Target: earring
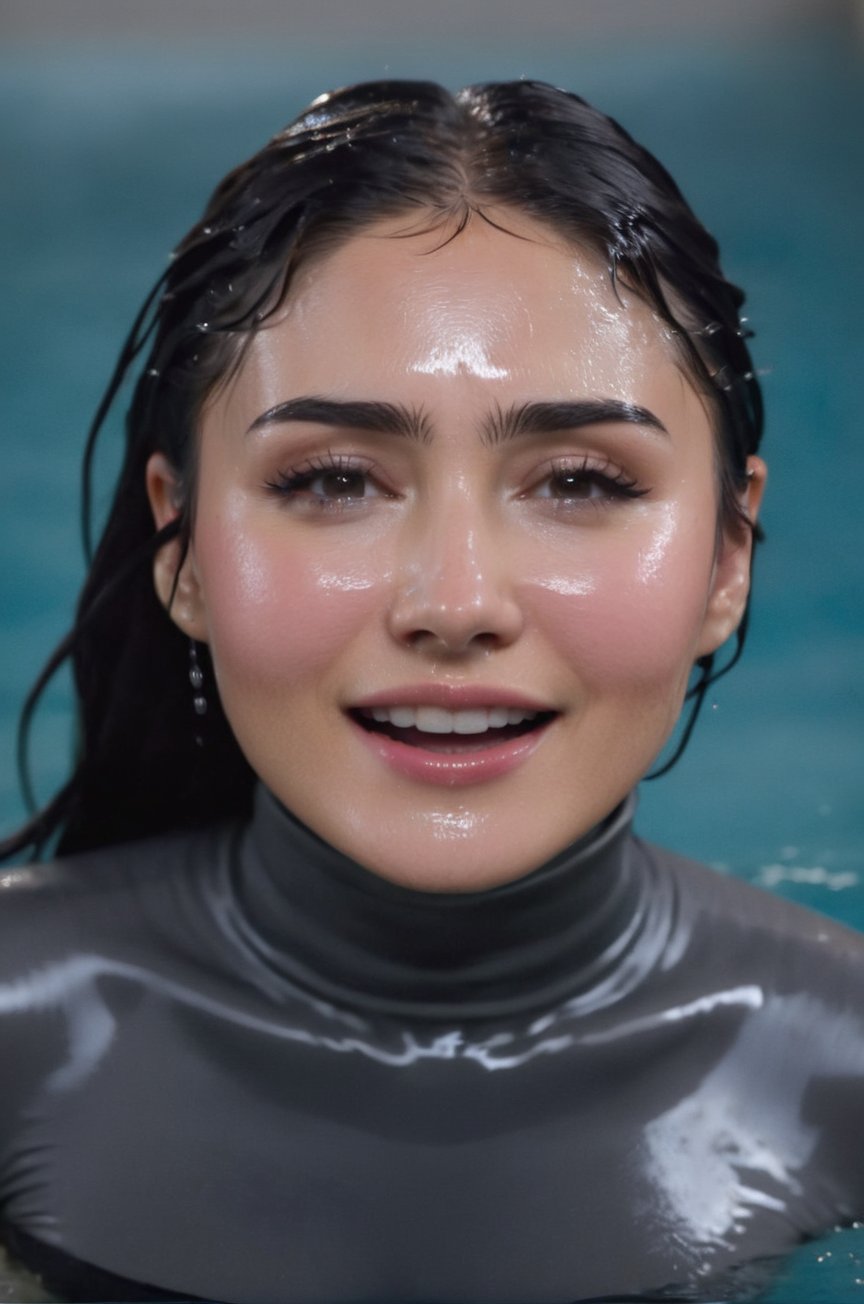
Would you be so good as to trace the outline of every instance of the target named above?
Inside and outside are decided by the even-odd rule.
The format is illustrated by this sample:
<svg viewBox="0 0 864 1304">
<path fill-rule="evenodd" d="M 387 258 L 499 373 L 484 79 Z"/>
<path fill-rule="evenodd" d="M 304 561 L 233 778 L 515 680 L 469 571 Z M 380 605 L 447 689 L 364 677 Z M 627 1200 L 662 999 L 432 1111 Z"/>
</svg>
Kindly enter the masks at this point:
<svg viewBox="0 0 864 1304">
<path fill-rule="evenodd" d="M 203 692 L 204 674 L 198 659 L 197 646 L 194 639 L 190 639 L 189 648 L 189 665 L 188 676 L 193 692 L 192 704 L 195 714 L 200 717 L 205 715 L 207 711 L 207 699 Z M 198 746 L 203 746 L 203 740 L 200 734 L 196 731 L 195 740 Z"/>
</svg>

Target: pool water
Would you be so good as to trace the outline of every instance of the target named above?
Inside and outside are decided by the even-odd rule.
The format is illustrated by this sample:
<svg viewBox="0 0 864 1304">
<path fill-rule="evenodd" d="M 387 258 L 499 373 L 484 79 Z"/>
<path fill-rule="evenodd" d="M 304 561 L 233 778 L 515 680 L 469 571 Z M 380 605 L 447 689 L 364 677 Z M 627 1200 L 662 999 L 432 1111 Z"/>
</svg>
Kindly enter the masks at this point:
<svg viewBox="0 0 864 1304">
<path fill-rule="evenodd" d="M 764 373 L 771 482 L 764 517 L 768 540 L 757 561 L 753 629 L 744 662 L 712 693 L 688 754 L 671 776 L 644 786 L 640 823 L 644 835 L 864 929 L 862 846 L 864 614 L 860 594 L 864 548 L 864 443 L 859 432 L 864 300 L 862 127 L 864 104 L 860 52 L 829 37 L 748 50 L 659 42 L 656 50 L 618 46 L 603 58 L 550 46 L 535 34 L 518 53 L 492 47 L 381 52 L 364 46 L 291 52 L 197 46 L 183 51 L 22 47 L 0 54 L 0 163 L 8 180 L 0 217 L 0 291 L 7 309 L 0 324 L 0 421 L 5 473 L 2 487 L 0 604 L 4 633 L 0 687 L 0 824 L 8 829 L 22 814 L 13 758 L 14 720 L 25 686 L 67 624 L 82 571 L 77 526 L 78 463 L 84 431 L 131 315 L 216 179 L 327 85 L 381 75 L 431 76 L 451 84 L 528 74 L 565 85 L 593 99 L 660 154 L 722 246 L 728 273 L 748 288 L 757 364 Z M 765 1299 L 784 1303 L 864 1300 L 864 1231 L 853 1228 L 800 1249 Z M 63 777 L 71 745 L 68 685 L 62 679 L 48 696 L 34 739 L 37 790 L 44 798 Z M 115 415 L 100 466 L 100 502 L 107 499 L 122 426 Z"/>
</svg>

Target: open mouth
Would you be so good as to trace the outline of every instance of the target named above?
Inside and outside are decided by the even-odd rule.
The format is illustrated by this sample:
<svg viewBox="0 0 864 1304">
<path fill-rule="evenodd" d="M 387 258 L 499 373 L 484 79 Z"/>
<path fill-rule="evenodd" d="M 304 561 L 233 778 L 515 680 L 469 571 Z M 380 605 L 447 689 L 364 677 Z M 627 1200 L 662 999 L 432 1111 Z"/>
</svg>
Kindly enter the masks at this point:
<svg viewBox="0 0 864 1304">
<path fill-rule="evenodd" d="M 531 711 L 518 708 L 498 707 L 452 711 L 437 707 L 400 707 L 365 708 L 352 710 L 348 713 L 367 732 L 379 734 L 410 747 L 446 754 L 462 754 L 491 748 L 538 731 L 547 725 L 557 713 L 553 711 Z"/>
</svg>

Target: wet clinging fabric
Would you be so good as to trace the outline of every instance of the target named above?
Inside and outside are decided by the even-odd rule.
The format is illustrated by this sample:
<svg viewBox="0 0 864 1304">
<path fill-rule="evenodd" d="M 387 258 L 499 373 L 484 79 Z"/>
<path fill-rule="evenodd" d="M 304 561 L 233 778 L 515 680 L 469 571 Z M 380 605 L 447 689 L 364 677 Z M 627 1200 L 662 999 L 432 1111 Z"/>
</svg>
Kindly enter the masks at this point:
<svg viewBox="0 0 864 1304">
<path fill-rule="evenodd" d="M 560 1304 L 602 1296 L 717 1298 L 717 1281 L 739 1280 L 807 1235 L 864 1214 L 864 938 L 834 923 L 640 841 L 631 832 L 633 802 L 539 870 L 511 884 L 467 895 L 417 892 L 385 881 L 330 848 L 261 788 L 252 823 L 165 837 L 3 873 L 0 891 L 0 1240 L 67 1299 L 200 1298 L 248 1304 L 482 1304 Z"/>
</svg>

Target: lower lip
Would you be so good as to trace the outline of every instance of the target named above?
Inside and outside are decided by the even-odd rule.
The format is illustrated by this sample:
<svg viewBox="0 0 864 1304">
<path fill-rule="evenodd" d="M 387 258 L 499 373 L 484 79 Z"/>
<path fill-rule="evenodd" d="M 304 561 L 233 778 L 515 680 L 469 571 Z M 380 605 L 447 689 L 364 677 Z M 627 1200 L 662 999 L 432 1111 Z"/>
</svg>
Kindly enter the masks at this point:
<svg viewBox="0 0 864 1304">
<path fill-rule="evenodd" d="M 466 786 L 491 780 L 508 774 L 531 756 L 545 736 L 552 720 L 527 734 L 475 751 L 460 753 L 442 753 L 403 743 L 386 735 L 368 730 L 349 717 L 352 725 L 366 746 L 385 764 L 402 776 L 428 784 L 444 786 Z"/>
</svg>

